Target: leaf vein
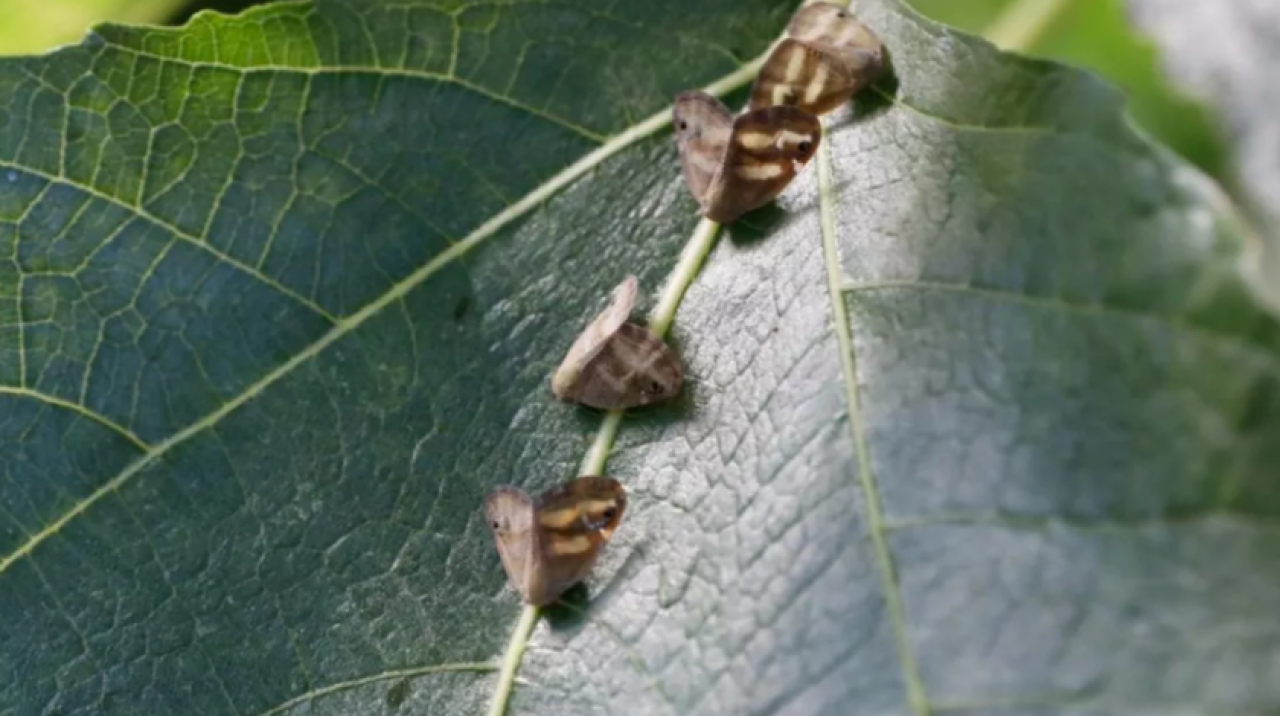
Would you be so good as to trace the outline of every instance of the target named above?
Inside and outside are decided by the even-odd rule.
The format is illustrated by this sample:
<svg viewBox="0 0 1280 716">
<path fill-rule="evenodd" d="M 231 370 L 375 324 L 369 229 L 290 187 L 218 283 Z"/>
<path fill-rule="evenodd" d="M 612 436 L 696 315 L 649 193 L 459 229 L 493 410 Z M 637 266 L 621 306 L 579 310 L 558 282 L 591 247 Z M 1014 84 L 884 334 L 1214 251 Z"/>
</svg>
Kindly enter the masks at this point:
<svg viewBox="0 0 1280 716">
<path fill-rule="evenodd" d="M 312 77 L 327 75 L 373 75 L 380 78 L 395 77 L 418 79 L 457 86 L 493 101 L 537 117 L 598 144 L 608 141 L 607 136 L 577 124 L 563 117 L 532 106 L 507 95 L 489 89 L 457 76 L 424 70 L 384 67 L 370 67 L 355 65 L 331 65 L 320 67 L 301 67 L 285 65 L 262 65 L 246 67 L 215 61 L 194 61 L 156 54 L 114 43 L 106 46 L 121 52 L 184 66 L 193 69 L 214 69 L 245 75 L 264 73 L 294 74 Z"/>
<path fill-rule="evenodd" d="M 54 176 L 42 171 L 5 160 L 0 160 L 0 167 L 23 172 L 51 183 L 58 184 L 81 191 L 93 198 L 121 208 L 169 232 L 176 237 L 211 255 L 217 259 L 279 292 L 306 307 L 329 322 L 336 324 L 339 319 L 315 302 L 291 289 L 253 267 L 238 260 L 143 208 L 102 192 L 96 188 L 65 177 Z"/>
<path fill-rule="evenodd" d="M 1280 530 L 1280 516 L 1246 512 L 1227 506 L 1217 506 L 1210 509 L 1158 514 L 1147 517 L 1140 516 L 1091 519 L 1067 516 L 1051 516 L 1002 512 L 980 513 L 946 513 L 896 518 L 883 525 L 886 533 L 938 526 L 997 527 L 1026 532 L 1045 532 L 1057 528 L 1082 533 L 1114 533 L 1165 527 L 1187 527 L 1215 520 L 1230 521 L 1262 530 Z"/>
<path fill-rule="evenodd" d="M 319 698 L 375 683 L 441 673 L 489 673 L 497 670 L 497 664 L 484 662 L 472 663 L 449 663 L 387 671 L 346 681 L 334 683 L 299 695 L 261 712 L 256 716 L 274 716 L 292 708 Z"/>
<path fill-rule="evenodd" d="M 849 294 L 876 291 L 911 290 L 945 292 L 996 301 L 1008 301 L 1030 306 L 1084 315 L 1107 316 L 1161 324 L 1175 332 L 1236 347 L 1261 358 L 1267 363 L 1272 373 L 1280 374 L 1280 357 L 1263 346 L 1231 333 L 1189 323 L 1179 317 L 1102 303 L 1093 304 L 1073 302 L 1059 297 L 1029 295 L 1002 289 L 936 281 L 898 280 L 883 280 L 860 283 L 844 283 L 840 291 Z"/>
<path fill-rule="evenodd" d="M 127 428 L 104 415 L 93 410 L 83 405 L 36 390 L 23 387 L 0 385 L 0 395 L 6 395 L 35 400 L 55 407 L 71 411 L 106 428 L 124 439 L 140 452 L 145 455 L 153 449 L 151 445 Z"/>
<path fill-rule="evenodd" d="M 188 606 L 189 602 L 179 598 L 180 592 L 177 585 L 170 577 L 170 571 L 162 561 L 160 548 L 145 524 L 126 500 L 119 500 L 124 510 L 142 537 L 150 552 L 152 560 L 169 591 L 174 604 L 179 606 L 186 618 L 190 620 L 193 630 L 199 631 L 199 620 Z M 218 662 L 212 658 L 204 645 L 204 641 L 198 637 L 191 640 L 194 646 L 206 663 L 208 673 L 231 710 L 232 716 L 241 716 L 241 712 L 218 668 Z M 37 563 L 33 559 L 32 566 Z"/>
<path fill-rule="evenodd" d="M 817 153 L 821 239 L 831 305 L 831 315 L 845 387 L 850 429 L 857 461 L 857 478 L 865 497 L 865 515 L 879 570 L 888 614 L 898 651 L 900 667 L 908 701 L 914 713 L 920 716 L 929 716 L 930 707 L 908 637 L 903 604 L 892 556 L 887 544 L 881 500 L 875 478 L 871 471 L 870 457 L 859 403 L 856 359 L 847 310 L 843 295 L 835 222 L 836 183 L 833 174 L 830 145 L 830 121 L 824 121 L 824 140 L 819 145 Z"/>
<path fill-rule="evenodd" d="M 0 557 L 0 574 L 31 553 L 42 543 L 107 495 L 119 489 L 169 451 L 213 426 L 283 378 L 424 282 L 437 272 L 496 234 L 507 225 L 541 205 L 561 190 L 612 156 L 666 127 L 670 120 L 668 112 L 664 109 L 621 133 L 582 157 L 482 224 L 461 240 L 451 245 L 383 294 L 349 316 L 336 320 L 329 331 L 218 408 L 157 444 L 84 499 L 74 505 L 50 524 L 8 554 Z M 721 95 L 749 82 L 765 58 L 761 57 L 704 88 L 710 93 Z M 664 301 L 673 300 L 678 304 L 679 296 L 664 296 Z"/>
</svg>

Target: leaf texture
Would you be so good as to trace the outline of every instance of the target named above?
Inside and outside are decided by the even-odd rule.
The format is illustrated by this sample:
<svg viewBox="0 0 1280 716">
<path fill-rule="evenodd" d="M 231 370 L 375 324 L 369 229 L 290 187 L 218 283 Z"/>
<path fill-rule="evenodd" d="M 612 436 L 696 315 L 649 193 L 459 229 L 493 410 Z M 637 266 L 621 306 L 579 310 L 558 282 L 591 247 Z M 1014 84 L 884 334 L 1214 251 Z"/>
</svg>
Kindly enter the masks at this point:
<svg viewBox="0 0 1280 716">
<path fill-rule="evenodd" d="M 553 399 L 546 381 L 576 333 L 625 274 L 636 273 L 650 303 L 698 220 L 666 131 L 643 139 L 675 93 L 725 77 L 767 47 L 794 8 L 773 0 L 675 2 L 370 3 L 277 4 L 234 19 L 204 15 L 182 31 L 101 27 L 78 48 L 0 64 L 0 235 L 10 257 L 0 274 L 0 714 L 463 714 L 482 710 L 517 610 L 479 512 L 484 494 L 501 482 L 536 490 L 572 476 L 600 417 Z M 859 6 L 890 51 L 895 75 L 831 123 L 824 174 L 809 168 L 777 203 L 729 228 L 681 305 L 672 334 L 688 372 L 681 402 L 627 416 L 608 470 L 628 486 L 628 515 L 597 570 L 587 613 L 554 614 L 537 629 L 509 713 L 748 714 L 995 714 L 1238 713 L 1280 705 L 1274 606 L 1279 600 L 1280 331 L 1241 279 L 1239 222 L 1211 184 L 1130 129 L 1118 93 L 1084 72 L 1004 54 L 884 0 Z"/>
</svg>

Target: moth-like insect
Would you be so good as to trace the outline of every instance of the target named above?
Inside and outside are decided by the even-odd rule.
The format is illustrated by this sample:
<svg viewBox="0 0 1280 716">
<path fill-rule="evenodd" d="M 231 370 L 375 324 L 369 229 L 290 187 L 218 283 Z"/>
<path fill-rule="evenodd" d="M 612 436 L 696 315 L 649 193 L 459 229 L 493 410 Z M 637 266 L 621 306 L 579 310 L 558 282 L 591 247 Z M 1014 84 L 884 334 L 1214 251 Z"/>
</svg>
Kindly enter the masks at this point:
<svg viewBox="0 0 1280 716">
<path fill-rule="evenodd" d="M 673 123 L 685 180 L 700 207 L 703 216 L 721 223 L 728 223 L 776 198 L 813 156 L 821 139 L 820 123 L 814 115 L 798 107 L 782 106 L 754 109 L 735 118 L 724 104 L 705 92 L 693 91 L 678 95 L 673 105 Z"/>
<path fill-rule="evenodd" d="M 788 25 L 786 38 L 777 45 L 763 66 L 753 86 L 750 104 L 751 109 L 783 105 L 799 107 L 816 115 L 827 113 L 846 103 L 853 95 L 873 81 L 884 68 L 884 47 L 879 37 L 853 17 L 847 8 L 832 3 L 819 2 L 806 5 L 797 11 Z"/>
<path fill-rule="evenodd" d="M 609 477 L 583 476 L 556 487 L 532 499 L 519 488 L 507 486 L 498 487 L 485 500 L 485 514 L 504 568 L 510 582 L 526 602 L 535 606 L 544 606 L 553 602 L 570 587 L 585 578 L 620 522 L 626 506 L 626 491 L 618 481 Z"/>
<path fill-rule="evenodd" d="M 627 322 L 636 301 L 639 283 L 635 276 L 628 276 L 615 290 L 611 304 L 590 323 L 574 342 L 550 381 L 553 394 L 561 400 L 607 410 L 627 409 L 674 397 L 682 385 L 682 366 L 679 358 L 673 349 L 646 328 Z"/>
</svg>

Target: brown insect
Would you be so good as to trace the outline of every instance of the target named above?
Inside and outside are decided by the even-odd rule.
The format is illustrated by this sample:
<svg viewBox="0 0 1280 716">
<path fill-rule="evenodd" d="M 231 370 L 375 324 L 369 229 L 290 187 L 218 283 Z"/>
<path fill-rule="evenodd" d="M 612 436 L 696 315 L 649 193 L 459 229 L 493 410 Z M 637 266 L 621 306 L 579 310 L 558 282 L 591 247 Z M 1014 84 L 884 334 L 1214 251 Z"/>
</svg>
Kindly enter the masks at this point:
<svg viewBox="0 0 1280 716">
<path fill-rule="evenodd" d="M 735 118 L 724 104 L 704 92 L 695 91 L 678 94 L 673 107 L 673 123 L 686 183 L 699 203 L 702 215 L 719 223 L 728 223 L 776 198 L 813 156 L 821 139 L 821 126 L 814 115 L 797 107 L 784 106 L 755 109 Z"/>
<path fill-rule="evenodd" d="M 846 103 L 857 92 L 872 82 L 884 67 L 884 49 L 881 40 L 868 28 L 856 20 L 847 8 L 831 3 L 819 2 L 804 6 L 794 15 L 787 28 L 788 37 L 777 45 L 763 66 L 753 86 L 750 104 L 751 109 L 783 105 L 800 107 L 816 115 L 827 113 Z"/>
<path fill-rule="evenodd" d="M 611 304 L 589 324 L 574 342 L 550 381 L 553 394 L 561 400 L 607 410 L 627 409 L 675 397 L 682 384 L 682 365 L 674 350 L 646 328 L 627 321 L 635 305 L 638 289 L 636 276 L 628 276 L 615 290 Z"/>
<path fill-rule="evenodd" d="M 497 487 L 485 500 L 485 514 L 504 568 L 512 585 L 527 603 L 536 606 L 544 606 L 553 602 L 570 587 L 585 578 L 620 522 L 626 506 L 626 491 L 618 481 L 608 477 L 582 476 L 552 489 L 533 499 L 517 488 L 508 486 Z"/>
</svg>

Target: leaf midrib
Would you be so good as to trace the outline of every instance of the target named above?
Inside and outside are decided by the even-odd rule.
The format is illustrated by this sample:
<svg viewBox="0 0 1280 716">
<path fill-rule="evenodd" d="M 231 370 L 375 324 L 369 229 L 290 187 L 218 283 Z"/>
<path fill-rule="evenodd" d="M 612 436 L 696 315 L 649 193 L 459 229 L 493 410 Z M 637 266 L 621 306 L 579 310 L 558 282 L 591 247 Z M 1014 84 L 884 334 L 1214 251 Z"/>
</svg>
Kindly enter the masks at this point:
<svg viewBox="0 0 1280 716">
<path fill-rule="evenodd" d="M 603 144 L 564 169 L 439 254 L 365 306 L 346 317 L 333 319 L 333 326 L 325 335 L 261 378 L 218 409 L 152 447 L 113 478 L 10 554 L 0 558 L 0 574 L 24 557 L 107 494 L 127 484 L 130 479 L 173 448 L 213 426 L 303 364 L 401 298 L 435 274 L 547 200 L 607 159 L 666 127 L 669 115 L 665 109 L 608 139 L 487 91 L 479 93 L 544 119 Z M 833 252 L 837 250 L 833 217 L 830 234 L 827 225 L 829 213 L 833 211 L 828 146 L 823 141 L 819 156 L 819 192 L 824 256 L 827 265 L 830 294 L 846 387 L 850 394 L 851 418 L 856 411 L 856 370 L 843 295 L 852 287 L 840 284 L 837 254 L 827 254 L 828 244 Z M 495 670 L 495 664 L 446 664 L 384 673 L 324 687 L 293 698 L 263 714 L 274 714 L 303 701 L 376 681 L 452 670 L 484 672 Z M 216 63 L 201 63 L 162 58 L 192 65 L 208 65 L 243 73 L 258 71 L 302 72 L 315 75 L 323 71 L 411 75 L 454 84 L 472 90 L 477 88 L 456 78 L 409 71 L 402 72 L 374 67 L 321 68 L 269 67 L 244 68 Z M 721 95 L 749 82 L 762 58 L 758 58 L 706 88 L 709 93 Z M 1052 128 L 962 126 L 896 101 L 896 105 L 962 131 L 1007 131 L 1052 132 Z M 860 473 L 871 479 L 859 418 L 851 420 Z M 918 702 L 912 688 L 912 671 L 907 670 L 908 655 L 904 657 L 904 676 L 908 683 L 908 695 L 916 714 L 928 714 L 929 705 L 920 690 Z M 1198 329 L 1161 314 L 1124 312 L 1167 322 L 1173 329 L 1194 331 Z M 59 401 L 53 404 L 71 408 L 102 424 L 105 419 L 84 407 Z M 881 533 L 890 526 L 868 515 L 874 538 L 883 542 Z M 153 219 L 142 214 L 141 209 L 97 192 L 103 198 L 139 212 L 139 218 Z M 1030 298 L 1013 292 L 984 290 L 988 294 L 1018 299 Z M 619 419 L 610 417 L 600 435 L 616 431 Z M 867 494 L 869 504 L 875 498 L 875 512 L 879 511 L 873 480 Z M 49 396 L 23 389 L 22 394 L 44 400 Z M 822 178 L 822 161 L 828 162 L 826 185 Z M 598 454 L 602 463 L 609 447 L 597 437 L 605 452 Z M 1231 338 L 1215 332 L 1202 331 L 1219 339 Z M 886 563 L 888 578 L 892 583 L 892 565 Z M 36 174 L 32 169 L 18 166 L 13 168 Z M 130 435 L 109 421 L 104 424 Z M 897 595 L 886 588 L 886 598 Z M 156 218 L 157 223 L 179 233 Z M 586 459 L 594 461 L 594 450 Z M 46 177 L 59 182 L 68 180 Z"/>
<path fill-rule="evenodd" d="M 931 709 L 907 633 L 906 619 L 893 559 L 887 544 L 882 501 L 871 465 L 859 399 L 857 367 L 847 305 L 844 299 L 835 215 L 836 187 L 832 166 L 829 129 L 833 125 L 829 120 L 823 122 L 824 141 L 819 143 L 817 157 L 820 227 L 822 251 L 830 304 L 832 329 L 838 353 L 847 410 L 849 429 L 857 464 L 856 480 L 863 494 L 864 514 L 880 578 L 884 601 L 898 655 L 900 669 L 909 706 L 916 716 L 928 716 Z"/>
<path fill-rule="evenodd" d="M 152 446 L 117 474 L 28 538 L 12 552 L 0 558 L 0 574 L 31 553 L 41 544 L 106 496 L 118 490 L 146 468 L 173 449 L 213 426 L 302 365 L 397 301 L 445 267 L 554 196 L 561 190 L 613 156 L 666 127 L 670 120 L 669 111 L 664 109 L 623 131 L 579 159 L 476 228 L 464 238 L 452 244 L 378 297 L 348 316 L 334 319 L 333 326 L 320 338 L 269 372 L 217 409 Z M 761 56 L 707 86 L 704 91 L 719 96 L 750 83 L 763 60 Z M 101 417 L 97 422 L 107 424 L 112 422 Z"/>
</svg>

